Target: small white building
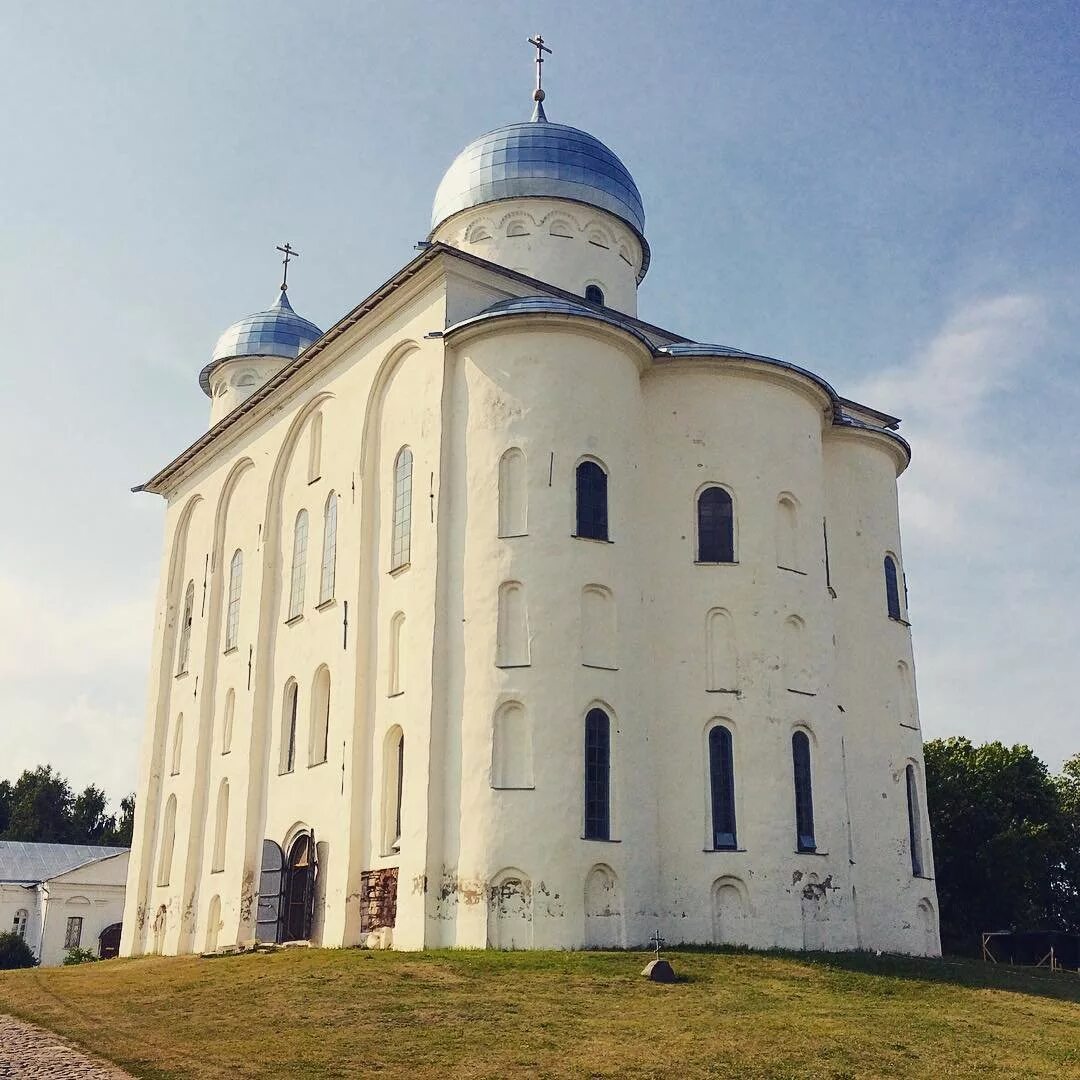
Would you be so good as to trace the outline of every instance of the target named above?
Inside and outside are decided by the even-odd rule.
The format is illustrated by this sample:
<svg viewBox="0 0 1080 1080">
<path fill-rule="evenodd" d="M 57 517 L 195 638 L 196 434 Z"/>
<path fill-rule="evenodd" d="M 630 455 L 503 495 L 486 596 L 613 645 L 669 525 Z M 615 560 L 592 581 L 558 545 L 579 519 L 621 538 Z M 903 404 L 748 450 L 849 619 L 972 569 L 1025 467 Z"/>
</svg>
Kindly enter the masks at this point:
<svg viewBox="0 0 1080 1080">
<path fill-rule="evenodd" d="M 98 846 L 0 841 L 0 929 L 17 933 L 29 944 L 42 967 L 60 965 L 69 949 L 77 946 L 104 958 L 118 955 L 130 849 Z"/>
<path fill-rule="evenodd" d="M 283 289 L 273 306 L 228 328 L 201 374 L 212 426 L 140 488 L 166 500 L 165 541 L 122 952 L 189 953 L 258 939 L 356 945 L 573 948 L 644 943 L 657 928 L 669 942 L 733 942 L 768 947 L 939 952 L 935 891 L 897 502 L 897 478 L 910 460 L 895 417 L 845 398 L 808 368 L 724 345 L 695 342 L 638 318 L 638 288 L 650 263 L 642 197 L 624 164 L 594 136 L 547 119 L 539 89 L 532 120 L 499 127 L 469 144 L 441 180 L 423 250 L 324 333 L 294 312 Z"/>
</svg>

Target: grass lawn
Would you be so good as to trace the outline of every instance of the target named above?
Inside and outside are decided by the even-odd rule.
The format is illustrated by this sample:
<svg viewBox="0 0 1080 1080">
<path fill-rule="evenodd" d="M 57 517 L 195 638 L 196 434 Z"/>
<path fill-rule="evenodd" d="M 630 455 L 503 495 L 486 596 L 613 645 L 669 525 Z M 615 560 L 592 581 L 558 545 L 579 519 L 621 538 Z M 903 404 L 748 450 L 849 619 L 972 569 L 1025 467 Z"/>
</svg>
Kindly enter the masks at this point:
<svg viewBox="0 0 1080 1080">
<path fill-rule="evenodd" d="M 505 1077 L 668 1077 L 825 1078 L 1080 1077 L 1080 975 L 997 967 L 969 961 L 928 961 L 860 955 L 819 956 L 678 950 L 665 952 L 683 981 L 666 987 L 639 977 L 648 955 L 611 953 L 382 952 L 302 949 L 209 960 L 188 957 L 109 961 L 77 967 L 0 973 L 0 1009 L 61 1033 L 142 1078 Z"/>
</svg>

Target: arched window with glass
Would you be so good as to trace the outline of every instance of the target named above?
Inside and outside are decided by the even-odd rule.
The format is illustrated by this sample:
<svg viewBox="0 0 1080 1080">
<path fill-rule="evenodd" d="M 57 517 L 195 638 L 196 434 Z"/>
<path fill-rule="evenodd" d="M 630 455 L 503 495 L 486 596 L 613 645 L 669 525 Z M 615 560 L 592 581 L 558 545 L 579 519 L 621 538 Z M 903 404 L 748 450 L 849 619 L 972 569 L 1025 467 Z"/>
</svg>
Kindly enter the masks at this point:
<svg viewBox="0 0 1080 1080">
<path fill-rule="evenodd" d="M 920 807 L 917 772 L 914 765 L 909 763 L 905 769 L 906 783 L 908 826 L 912 872 L 915 877 L 924 877 L 922 842 L 921 811 Z"/>
<path fill-rule="evenodd" d="M 584 295 L 586 300 L 599 305 L 603 305 L 605 301 L 604 293 L 601 287 L 595 284 L 590 284 L 586 286 Z"/>
<path fill-rule="evenodd" d="M 190 645 L 193 617 L 194 593 L 194 580 L 188 582 L 185 594 L 178 647 L 177 674 L 183 674 L 188 671 L 189 663 Z"/>
<path fill-rule="evenodd" d="M 888 617 L 899 622 L 902 618 L 899 586 L 899 575 L 897 563 L 892 554 L 887 554 L 884 559 L 884 575 Z"/>
<path fill-rule="evenodd" d="M 712 825 L 712 846 L 714 850 L 733 850 L 737 848 L 734 780 L 733 743 L 731 731 L 725 726 L 718 724 L 710 729 L 708 740 L 710 794 Z"/>
<path fill-rule="evenodd" d="M 283 774 L 292 773 L 295 767 L 298 697 L 298 687 L 294 678 L 286 683 L 283 700 L 279 772 Z"/>
<path fill-rule="evenodd" d="M 609 538 L 608 505 L 608 474 L 598 462 L 591 460 L 581 461 L 576 470 L 576 537 L 607 541 Z"/>
<path fill-rule="evenodd" d="M 243 557 L 241 549 L 237 549 L 234 553 L 230 565 L 230 575 L 226 627 L 226 652 L 233 650 L 237 647 L 243 570 Z"/>
<path fill-rule="evenodd" d="M 809 738 L 804 731 L 796 731 L 792 737 L 792 749 L 795 803 L 797 852 L 815 852 L 816 848 L 812 786 L 811 751 Z"/>
<path fill-rule="evenodd" d="M 610 812 L 610 718 L 604 710 L 598 707 L 588 710 L 585 721 L 585 779 L 584 802 L 584 839 L 609 840 L 611 831 Z"/>
<path fill-rule="evenodd" d="M 324 508 L 324 524 L 319 603 L 324 605 L 334 598 L 336 582 L 337 515 L 337 497 L 335 492 L 331 490 Z"/>
<path fill-rule="evenodd" d="M 301 509 L 297 514 L 294 525 L 294 537 L 291 570 L 288 616 L 290 620 L 298 617 L 303 613 L 306 581 L 306 562 L 308 538 L 308 515 L 306 509 Z"/>
<path fill-rule="evenodd" d="M 406 445 L 399 452 L 395 460 L 394 467 L 392 528 L 391 547 L 391 570 L 399 569 L 409 564 L 411 556 L 411 519 L 413 456 L 410 448 Z"/>
<path fill-rule="evenodd" d="M 731 495 L 724 487 L 710 486 L 700 492 L 697 502 L 697 563 L 734 563 L 734 525 L 733 502 Z"/>
</svg>

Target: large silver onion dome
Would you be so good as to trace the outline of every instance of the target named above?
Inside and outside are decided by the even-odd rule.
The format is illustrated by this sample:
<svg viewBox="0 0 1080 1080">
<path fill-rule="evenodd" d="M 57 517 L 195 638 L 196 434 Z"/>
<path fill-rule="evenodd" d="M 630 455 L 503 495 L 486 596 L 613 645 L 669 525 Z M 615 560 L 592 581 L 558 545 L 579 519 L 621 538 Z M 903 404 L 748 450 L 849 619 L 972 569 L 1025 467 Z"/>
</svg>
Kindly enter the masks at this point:
<svg viewBox="0 0 1080 1080">
<path fill-rule="evenodd" d="M 281 291 L 274 305 L 270 308 L 242 319 L 230 326 L 220 337 L 213 351 L 211 361 L 200 373 L 200 385 L 209 395 L 210 391 L 209 375 L 218 364 L 229 359 L 247 356 L 294 358 L 322 336 L 322 331 L 313 323 L 295 313 L 284 291 Z"/>
<path fill-rule="evenodd" d="M 608 211 L 628 224 L 642 241 L 648 260 L 648 248 L 644 241 L 644 210 L 640 193 L 630 173 L 615 154 L 595 137 L 576 128 L 546 121 L 541 105 L 530 122 L 506 125 L 478 137 L 461 152 L 444 175 L 435 197 L 432 216 L 432 233 L 451 216 L 468 208 L 503 199 L 534 196 L 568 199 Z"/>
</svg>

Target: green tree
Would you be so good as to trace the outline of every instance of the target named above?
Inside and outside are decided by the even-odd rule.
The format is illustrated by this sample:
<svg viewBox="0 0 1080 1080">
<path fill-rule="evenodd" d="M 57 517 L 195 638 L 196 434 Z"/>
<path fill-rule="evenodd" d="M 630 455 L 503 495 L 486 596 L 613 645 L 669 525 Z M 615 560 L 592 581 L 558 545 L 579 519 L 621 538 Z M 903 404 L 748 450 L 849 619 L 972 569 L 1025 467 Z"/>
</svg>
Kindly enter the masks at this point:
<svg viewBox="0 0 1080 1080">
<path fill-rule="evenodd" d="M 68 842 L 71 835 L 71 814 L 73 798 L 70 786 L 62 776 L 53 773 L 51 766 L 40 766 L 33 771 L 25 770 L 13 786 L 11 797 L 9 818 L 3 838 L 9 840 L 48 842 Z"/>
<path fill-rule="evenodd" d="M 117 828 L 115 816 L 106 814 L 107 800 L 103 791 L 94 785 L 90 785 L 81 794 L 76 797 L 72 806 L 69 827 L 72 842 L 94 844 L 112 844 Z"/>
<path fill-rule="evenodd" d="M 13 786 L 7 779 L 0 782 L 0 838 L 5 837 L 9 825 L 13 795 Z"/>
<path fill-rule="evenodd" d="M 1065 859 L 1065 873 L 1060 896 L 1060 905 L 1064 922 L 1080 933 L 1080 753 L 1065 761 L 1061 774 L 1056 779 L 1067 835 Z"/>
<path fill-rule="evenodd" d="M 1062 805 L 1061 786 L 1027 746 L 1007 747 L 998 741 L 975 747 L 966 737 L 927 741 L 924 751 L 943 947 L 948 951 L 975 952 L 982 931 L 1009 929 L 1070 929 L 1062 901 L 1070 886 L 1069 824 Z"/>
<path fill-rule="evenodd" d="M 118 822 L 112 838 L 109 842 L 114 845 L 119 846 L 130 847 L 132 843 L 135 807 L 135 794 L 131 793 L 122 799 L 120 804 L 121 810 Z"/>
</svg>

